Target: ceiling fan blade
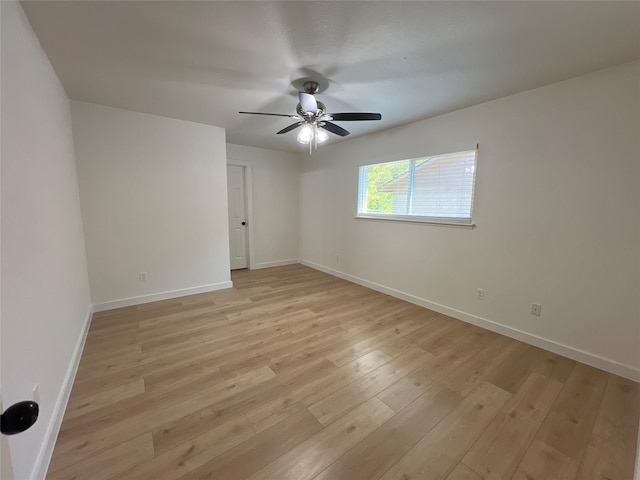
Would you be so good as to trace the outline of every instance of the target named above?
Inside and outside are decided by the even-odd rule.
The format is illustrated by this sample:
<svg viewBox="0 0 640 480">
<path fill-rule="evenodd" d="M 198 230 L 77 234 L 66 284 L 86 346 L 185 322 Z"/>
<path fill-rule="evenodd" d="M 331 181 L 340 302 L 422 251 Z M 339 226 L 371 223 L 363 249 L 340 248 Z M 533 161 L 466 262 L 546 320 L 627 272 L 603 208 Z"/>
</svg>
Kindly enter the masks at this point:
<svg viewBox="0 0 640 480">
<path fill-rule="evenodd" d="M 323 124 L 320 124 L 320 127 L 325 129 L 335 134 L 343 137 L 348 135 L 351 133 L 350 132 L 343 128 L 333 123 L 329 122 L 323 122 Z"/>
<path fill-rule="evenodd" d="M 270 113 L 254 112 L 250 112 L 240 111 L 239 114 L 249 114 L 256 115 L 275 116 L 293 118 L 301 118 L 297 115 L 282 114 Z"/>
<path fill-rule="evenodd" d="M 299 101 L 303 112 L 308 113 L 306 112 L 312 113 L 316 113 L 318 109 L 317 102 L 314 95 L 303 92 L 299 92 Z"/>
<path fill-rule="evenodd" d="M 380 113 L 357 113 L 341 113 L 329 114 L 334 121 L 362 121 L 377 120 L 381 120 L 382 117 Z"/>
<path fill-rule="evenodd" d="M 287 133 L 297 128 L 306 122 L 302 121 L 301 121 L 290 125 L 277 132 L 277 134 L 282 134 Z"/>
</svg>

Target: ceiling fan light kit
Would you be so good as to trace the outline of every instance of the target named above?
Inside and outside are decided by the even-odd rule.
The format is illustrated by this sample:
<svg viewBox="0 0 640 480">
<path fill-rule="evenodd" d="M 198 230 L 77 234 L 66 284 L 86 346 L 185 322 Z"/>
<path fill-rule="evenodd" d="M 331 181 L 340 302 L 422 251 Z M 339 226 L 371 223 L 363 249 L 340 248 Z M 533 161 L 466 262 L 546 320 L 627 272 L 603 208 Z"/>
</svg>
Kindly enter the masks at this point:
<svg viewBox="0 0 640 480">
<path fill-rule="evenodd" d="M 284 134 L 296 129 L 302 127 L 297 136 L 297 141 L 302 144 L 309 144 L 309 152 L 311 155 L 313 148 L 317 149 L 318 144 L 328 140 L 329 136 L 327 131 L 342 137 L 349 135 L 349 131 L 331 121 L 362 121 L 381 120 L 381 113 L 363 113 L 359 112 L 326 114 L 326 106 L 315 98 L 315 94 L 319 91 L 319 83 L 312 81 L 304 82 L 304 92 L 298 92 L 299 102 L 296 107 L 296 115 L 255 112 L 238 112 L 242 114 L 276 116 L 292 118 L 298 121 L 277 132 L 277 134 Z"/>
</svg>

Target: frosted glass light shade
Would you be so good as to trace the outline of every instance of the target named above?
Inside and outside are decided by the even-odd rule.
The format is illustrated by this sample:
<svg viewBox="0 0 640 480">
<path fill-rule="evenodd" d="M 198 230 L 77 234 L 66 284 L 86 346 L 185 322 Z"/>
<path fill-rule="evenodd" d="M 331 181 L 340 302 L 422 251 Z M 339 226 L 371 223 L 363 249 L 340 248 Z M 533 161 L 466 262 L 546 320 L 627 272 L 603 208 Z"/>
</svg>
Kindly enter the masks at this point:
<svg viewBox="0 0 640 480">
<path fill-rule="evenodd" d="M 297 141 L 302 144 L 309 144 L 312 139 L 313 139 L 313 133 L 314 135 L 313 127 L 309 124 L 305 124 L 301 129 L 297 137 Z"/>
<path fill-rule="evenodd" d="M 317 142 L 320 143 L 321 143 L 327 140 L 329 137 L 327 133 L 324 129 L 320 128 L 317 128 Z"/>
</svg>

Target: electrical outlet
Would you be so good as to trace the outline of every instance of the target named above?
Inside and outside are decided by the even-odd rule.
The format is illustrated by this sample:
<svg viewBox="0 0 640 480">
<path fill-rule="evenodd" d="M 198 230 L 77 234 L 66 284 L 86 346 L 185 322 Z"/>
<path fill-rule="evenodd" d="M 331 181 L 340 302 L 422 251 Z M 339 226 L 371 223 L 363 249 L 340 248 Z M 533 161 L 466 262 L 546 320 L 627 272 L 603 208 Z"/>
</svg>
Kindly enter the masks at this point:
<svg viewBox="0 0 640 480">
<path fill-rule="evenodd" d="M 541 315 L 541 308 L 542 308 L 541 304 L 535 304 L 535 303 L 531 305 L 531 315 L 537 316 L 540 317 Z"/>
<path fill-rule="evenodd" d="M 146 282 L 148 278 L 148 276 L 147 272 L 140 272 L 139 275 L 139 281 L 142 282 Z"/>
<path fill-rule="evenodd" d="M 485 298 L 485 290 L 481 288 L 477 288 L 476 293 L 476 298 L 479 300 L 484 300 Z"/>
<path fill-rule="evenodd" d="M 37 403 L 38 403 L 39 405 L 40 401 L 39 385 L 35 384 L 32 391 L 32 400 Z"/>
</svg>

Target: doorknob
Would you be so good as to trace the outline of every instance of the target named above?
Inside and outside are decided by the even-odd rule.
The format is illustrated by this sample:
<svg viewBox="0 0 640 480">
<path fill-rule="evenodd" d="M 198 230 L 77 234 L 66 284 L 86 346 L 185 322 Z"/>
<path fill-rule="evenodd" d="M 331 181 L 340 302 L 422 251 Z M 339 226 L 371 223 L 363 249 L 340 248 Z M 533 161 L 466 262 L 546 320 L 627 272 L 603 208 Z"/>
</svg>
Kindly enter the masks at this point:
<svg viewBox="0 0 640 480">
<path fill-rule="evenodd" d="M 244 220 L 241 224 L 244 226 L 245 224 L 246 226 L 246 222 Z"/>
<path fill-rule="evenodd" d="M 32 426 L 37 420 L 39 412 L 39 407 L 37 403 L 32 401 L 22 401 L 10 406 L 0 417 L 0 433 L 7 435 L 12 435 L 23 432 Z"/>
</svg>

